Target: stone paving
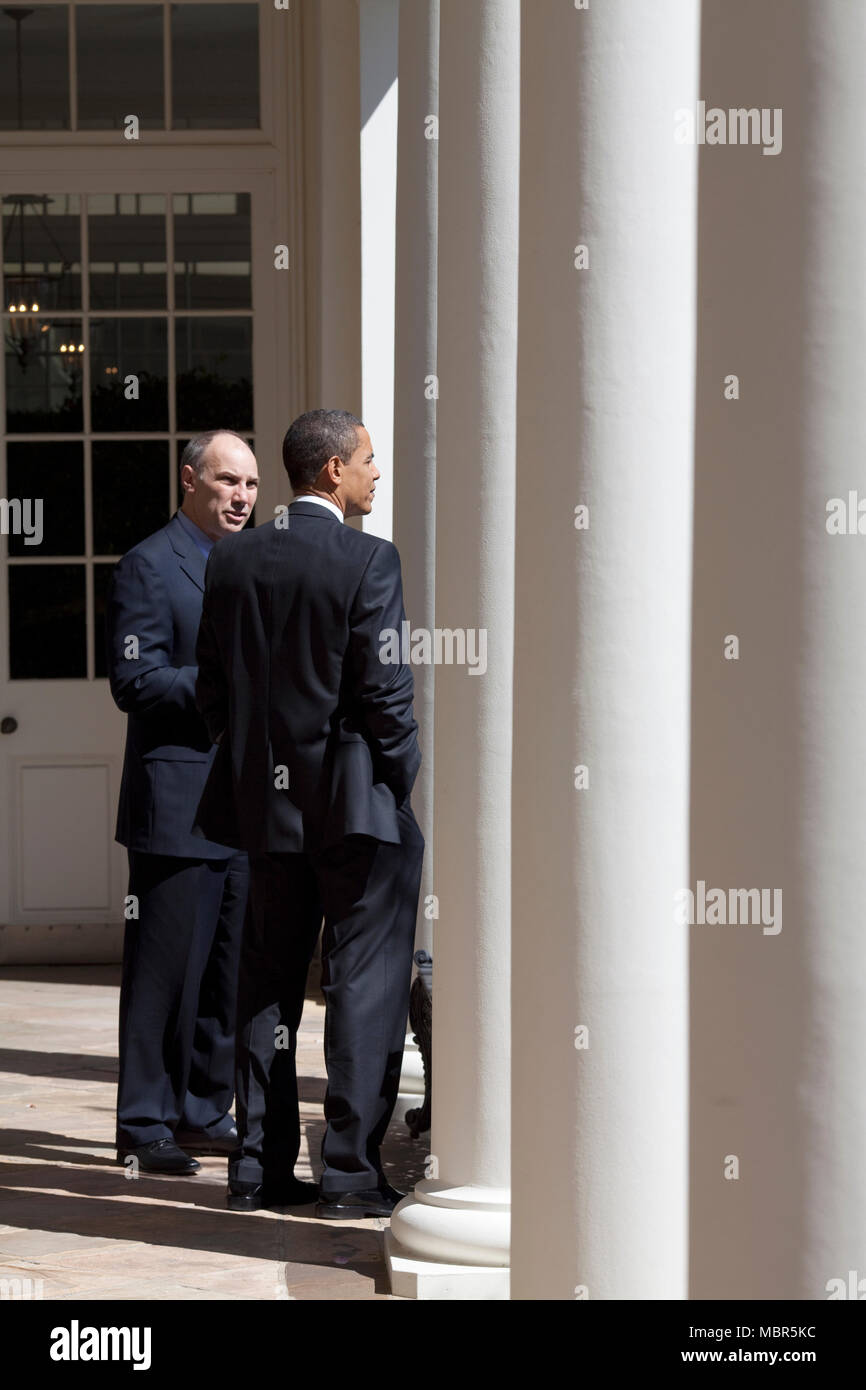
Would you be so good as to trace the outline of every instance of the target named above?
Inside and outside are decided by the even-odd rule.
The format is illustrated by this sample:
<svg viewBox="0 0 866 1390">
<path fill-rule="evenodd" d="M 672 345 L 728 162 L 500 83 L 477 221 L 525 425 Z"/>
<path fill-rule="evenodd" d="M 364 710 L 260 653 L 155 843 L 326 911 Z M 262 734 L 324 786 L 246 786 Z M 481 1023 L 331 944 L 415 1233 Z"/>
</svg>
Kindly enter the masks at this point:
<svg viewBox="0 0 866 1390">
<path fill-rule="evenodd" d="M 113 1143 L 119 966 L 35 967 L 0 968 L 0 1279 L 30 1279 L 37 1296 L 57 1300 L 391 1300 L 383 1255 L 384 1221 L 317 1222 L 310 1207 L 240 1215 L 225 1210 L 226 1160 L 201 1157 L 202 1171 L 188 1179 L 143 1174 L 133 1179 L 116 1163 Z M 322 1050 L 324 1009 L 312 972 L 298 1049 L 303 1141 L 297 1176 L 307 1179 L 317 1177 L 325 1078 Z M 404 1192 L 423 1176 L 430 1135 L 411 1141 L 404 1123 L 393 1122 L 382 1154 L 387 1178 Z"/>
</svg>

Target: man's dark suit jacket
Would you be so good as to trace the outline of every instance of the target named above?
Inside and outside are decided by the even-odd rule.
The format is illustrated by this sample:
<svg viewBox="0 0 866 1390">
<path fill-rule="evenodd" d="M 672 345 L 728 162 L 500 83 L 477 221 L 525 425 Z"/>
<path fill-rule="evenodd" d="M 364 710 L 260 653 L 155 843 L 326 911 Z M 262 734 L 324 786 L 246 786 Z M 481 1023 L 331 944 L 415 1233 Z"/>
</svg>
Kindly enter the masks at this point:
<svg viewBox="0 0 866 1390">
<path fill-rule="evenodd" d="M 409 795 L 421 760 L 412 710 L 413 680 L 409 665 L 382 663 L 379 653 L 385 628 L 401 633 L 404 615 L 399 554 L 391 543 L 345 525 L 328 509 L 317 503 L 298 501 L 275 521 L 221 542 L 208 559 L 204 605 L 197 649 L 197 699 L 211 737 L 221 741 L 199 810 L 198 828 L 213 839 L 252 852 L 316 852 L 354 833 L 397 844 L 402 839 L 396 809 Z"/>
<path fill-rule="evenodd" d="M 129 715 L 116 833 L 117 840 L 131 850 L 171 856 L 214 859 L 230 857 L 230 849 L 192 834 L 193 819 L 216 751 L 195 703 L 195 645 L 201 611 L 206 557 L 174 516 L 168 524 L 129 551 L 116 566 L 106 612 L 106 630 L 109 680 L 115 703 Z M 135 649 L 130 639 L 137 639 L 137 657 L 125 654 Z"/>
</svg>

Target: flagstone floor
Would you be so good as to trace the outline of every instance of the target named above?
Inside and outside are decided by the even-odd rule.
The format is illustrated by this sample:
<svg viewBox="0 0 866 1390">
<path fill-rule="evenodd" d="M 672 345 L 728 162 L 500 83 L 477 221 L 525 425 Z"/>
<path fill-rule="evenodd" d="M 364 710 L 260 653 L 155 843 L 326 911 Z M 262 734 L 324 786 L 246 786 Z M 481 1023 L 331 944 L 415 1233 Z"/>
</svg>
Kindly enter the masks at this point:
<svg viewBox="0 0 866 1390">
<path fill-rule="evenodd" d="M 317 1222 L 310 1208 L 240 1214 L 225 1210 L 226 1159 L 201 1158 L 201 1172 L 187 1179 L 143 1174 L 131 1179 L 116 1163 L 113 1143 L 116 1073 L 116 1030 L 119 966 L 0 967 L 0 1279 L 29 1279 L 42 1298 L 60 1300 L 371 1300 L 391 1298 L 383 1255 L 384 1221 L 370 1219 L 351 1223 Z M 297 1175 L 309 1179 L 317 1175 L 325 1079 L 322 1049 L 324 1009 L 312 972 L 297 1055 L 304 1140 Z M 423 1176 L 430 1135 L 412 1141 L 403 1122 L 392 1125 L 383 1154 L 386 1176 L 399 1190 L 408 1191 Z"/>
</svg>

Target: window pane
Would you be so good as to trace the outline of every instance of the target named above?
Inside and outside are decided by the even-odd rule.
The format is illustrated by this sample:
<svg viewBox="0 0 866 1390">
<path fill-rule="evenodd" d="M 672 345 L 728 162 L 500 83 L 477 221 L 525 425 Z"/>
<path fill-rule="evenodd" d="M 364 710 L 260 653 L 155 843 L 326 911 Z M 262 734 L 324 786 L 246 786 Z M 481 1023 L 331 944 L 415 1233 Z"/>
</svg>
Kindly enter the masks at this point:
<svg viewBox="0 0 866 1390">
<path fill-rule="evenodd" d="M 108 596 L 115 565 L 106 563 L 94 564 L 94 673 L 96 678 L 107 678 L 107 663 L 105 617 Z"/>
<path fill-rule="evenodd" d="M 169 471 L 169 441 L 94 441 L 92 450 L 94 553 L 119 556 L 165 524 L 170 514 Z"/>
<path fill-rule="evenodd" d="M 69 110 L 68 12 L 66 5 L 31 8 L 13 7 L 0 9 L 0 129 L 69 129 Z"/>
<path fill-rule="evenodd" d="M 36 303 L 42 311 L 79 309 L 81 305 L 80 201 L 77 195 L 38 196 L 9 194 L 2 199 L 4 303 L 7 310 L 14 306 L 17 313 L 22 303 L 31 309 Z"/>
<path fill-rule="evenodd" d="M 86 678 L 85 565 L 21 565 L 9 566 L 10 656 L 11 679 Z"/>
<path fill-rule="evenodd" d="M 250 194 L 222 194 L 174 195 L 175 277 L 175 303 L 178 310 L 206 308 L 242 308 L 251 306 Z"/>
<path fill-rule="evenodd" d="M 36 335 L 22 340 L 14 337 L 9 314 L 4 318 L 6 370 L 6 394 L 7 430 L 12 433 L 58 431 L 74 433 L 83 431 L 82 389 L 83 345 L 81 321 L 77 320 L 42 322 Z M 18 319 L 16 329 L 22 325 Z"/>
<path fill-rule="evenodd" d="M 85 547 L 83 448 L 81 442 L 59 441 L 48 443 L 9 443 L 7 450 L 7 491 L 10 499 L 31 499 L 42 507 L 23 514 L 41 522 L 42 539 L 40 545 L 26 544 L 24 534 L 9 536 L 9 555 L 82 555 Z"/>
<path fill-rule="evenodd" d="M 172 6 L 172 128 L 259 128 L 258 33 L 258 6 L 253 3 L 241 4 L 184 4 Z"/>
<path fill-rule="evenodd" d="M 143 432 L 168 429 L 167 348 L 166 320 L 159 318 L 91 320 L 91 425 L 95 432 Z"/>
<path fill-rule="evenodd" d="M 166 308 L 166 251 L 165 198 L 161 195 L 89 195 L 88 202 L 90 265 L 90 309 Z"/>
<path fill-rule="evenodd" d="M 76 5 L 76 18 L 78 101 L 78 124 L 81 129 L 122 129 L 125 116 L 136 115 L 142 129 L 164 129 L 163 40 L 163 11 L 159 5 Z"/>
<path fill-rule="evenodd" d="M 180 319 L 176 320 L 177 423 L 181 430 L 199 431 L 217 428 L 228 428 L 240 431 L 252 429 L 252 366 L 251 359 L 252 325 L 249 317 L 218 318 L 218 317 Z"/>
</svg>

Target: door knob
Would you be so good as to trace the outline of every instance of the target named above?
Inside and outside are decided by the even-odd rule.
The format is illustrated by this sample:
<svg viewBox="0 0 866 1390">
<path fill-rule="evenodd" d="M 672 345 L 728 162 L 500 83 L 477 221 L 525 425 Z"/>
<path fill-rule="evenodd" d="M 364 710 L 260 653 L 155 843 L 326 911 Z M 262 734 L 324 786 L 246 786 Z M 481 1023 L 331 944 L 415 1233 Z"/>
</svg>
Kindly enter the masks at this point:
<svg viewBox="0 0 866 1390">
<path fill-rule="evenodd" d="M 12 734 L 18 729 L 18 721 L 13 716 L 4 716 L 0 722 L 0 733 L 4 734 Z"/>
</svg>

